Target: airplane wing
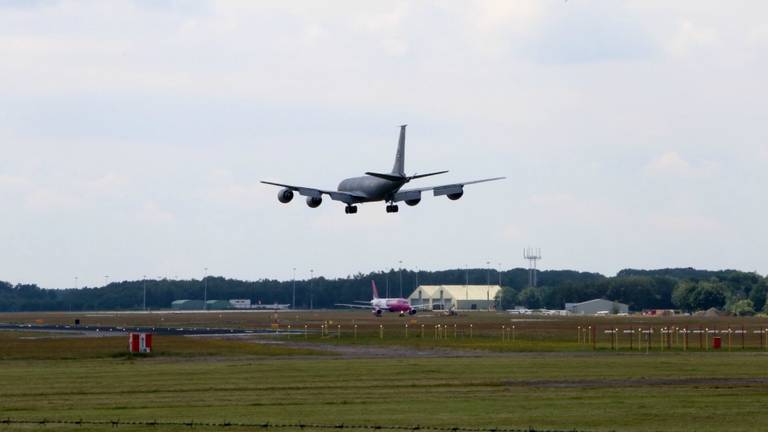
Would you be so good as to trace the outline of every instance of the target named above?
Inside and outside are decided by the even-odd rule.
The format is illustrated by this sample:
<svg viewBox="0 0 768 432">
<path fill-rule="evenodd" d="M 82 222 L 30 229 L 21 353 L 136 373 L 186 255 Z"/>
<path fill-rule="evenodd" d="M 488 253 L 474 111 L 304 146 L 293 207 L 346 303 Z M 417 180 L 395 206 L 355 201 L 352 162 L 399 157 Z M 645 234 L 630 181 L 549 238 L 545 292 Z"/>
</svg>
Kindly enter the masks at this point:
<svg viewBox="0 0 768 432">
<path fill-rule="evenodd" d="M 409 189 L 404 189 L 397 192 L 394 196 L 394 201 L 396 202 L 408 200 L 420 199 L 422 191 L 423 192 L 432 190 L 434 196 L 450 195 L 457 195 L 460 197 L 463 192 L 463 187 L 467 185 L 493 181 L 504 179 L 507 177 L 495 177 L 493 178 L 483 179 L 437 186 Z"/>
<path fill-rule="evenodd" d="M 367 309 L 372 310 L 373 309 L 371 305 L 351 304 L 334 304 L 334 306 L 340 306 L 352 308 L 356 308 Z"/>
<path fill-rule="evenodd" d="M 365 195 L 356 193 L 349 192 L 331 191 L 294 185 L 290 185 L 266 181 L 260 181 L 264 184 L 286 188 L 299 193 L 300 195 L 310 197 L 320 197 L 324 194 L 329 195 L 331 199 L 349 204 L 356 203 L 367 198 Z"/>
</svg>

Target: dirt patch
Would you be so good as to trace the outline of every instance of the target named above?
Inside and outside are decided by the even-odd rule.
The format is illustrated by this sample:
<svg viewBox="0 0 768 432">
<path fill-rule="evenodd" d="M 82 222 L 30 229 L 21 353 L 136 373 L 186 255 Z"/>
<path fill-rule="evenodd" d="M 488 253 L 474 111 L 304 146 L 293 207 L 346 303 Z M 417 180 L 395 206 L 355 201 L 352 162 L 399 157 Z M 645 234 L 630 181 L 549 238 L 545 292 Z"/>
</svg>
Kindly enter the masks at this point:
<svg viewBox="0 0 768 432">
<path fill-rule="evenodd" d="M 740 387 L 749 386 L 768 386 L 768 378 L 759 377 L 751 378 L 707 378 L 689 377 L 687 378 L 643 378 L 621 379 L 594 379 L 572 380 L 512 380 L 503 382 L 504 385 L 512 387 L 564 388 L 588 388 L 662 386 Z"/>
<path fill-rule="evenodd" d="M 254 343 L 265 344 L 273 344 L 283 346 L 289 348 L 310 349 L 328 352 L 346 358 L 418 358 L 422 357 L 426 358 L 435 357 L 474 357 L 487 356 L 492 353 L 481 352 L 466 350 L 460 350 L 436 347 L 437 348 L 421 349 L 409 347 L 395 346 L 389 346 L 334 344 L 330 344 L 307 342 L 299 342 L 249 337 L 246 336 L 242 338 Z"/>
</svg>

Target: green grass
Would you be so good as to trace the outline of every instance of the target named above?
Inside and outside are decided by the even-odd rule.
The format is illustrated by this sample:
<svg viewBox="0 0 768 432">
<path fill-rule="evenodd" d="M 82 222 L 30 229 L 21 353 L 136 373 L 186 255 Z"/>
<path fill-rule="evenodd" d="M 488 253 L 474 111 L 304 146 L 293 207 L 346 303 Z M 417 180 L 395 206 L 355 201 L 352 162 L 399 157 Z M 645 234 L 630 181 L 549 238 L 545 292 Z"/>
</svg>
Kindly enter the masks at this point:
<svg viewBox="0 0 768 432">
<path fill-rule="evenodd" d="M 383 359 L 354 359 L 318 355 L 318 350 L 253 343 L 243 339 L 219 339 L 203 337 L 155 336 L 155 353 L 148 358 L 125 355 L 127 337 L 65 337 L 39 332 L 0 332 L 0 418 L 43 419 L 139 420 L 217 422 L 281 422 L 488 427 L 637 431 L 756 430 L 768 422 L 768 386 L 762 381 L 719 381 L 710 379 L 764 378 L 768 358 L 757 336 L 750 334 L 743 352 L 735 341 L 734 352 L 698 352 L 698 338 L 690 338 L 690 352 L 660 352 L 660 339 L 656 333 L 650 354 L 627 349 L 628 339 L 620 339 L 621 352 L 609 352 L 610 338 L 598 331 L 598 351 L 576 341 L 576 326 L 595 325 L 604 328 L 663 326 L 665 321 L 637 318 L 604 320 L 567 318 L 516 321 L 516 341 L 501 340 L 501 325 L 513 325 L 508 316 L 497 314 L 469 314 L 455 318 L 418 316 L 418 320 L 388 316 L 378 319 L 366 314 L 320 312 L 289 317 L 295 330 L 308 323 L 312 335 L 279 336 L 288 341 L 333 344 L 400 346 L 423 349 L 443 348 L 475 351 L 473 358 L 407 357 Z M 110 318 L 114 320 L 199 320 L 204 327 L 223 319 L 249 327 L 269 325 L 269 314 L 166 316 L 137 314 Z M 716 328 L 764 328 L 768 323 L 757 319 L 699 321 L 681 318 L 673 325 Z M 46 430 L 106 430 L 112 427 L 48 425 Z M 43 427 L 0 424 L 0 432 L 39 429 Z M 435 339 L 434 325 L 448 325 L 447 338 Z M 330 334 L 325 337 L 319 335 L 322 322 L 329 322 Z M 186 427 L 155 427 L 151 430 L 191 430 Z M 146 430 L 146 427 L 119 426 L 121 431 Z M 352 325 L 359 325 L 358 338 L 353 338 Z M 384 325 L 384 339 L 378 337 L 379 325 Z M 405 322 L 410 323 L 409 336 L 405 339 Z M 421 324 L 425 324 L 425 338 L 420 337 Z M 334 337 L 341 324 L 342 338 Z M 288 328 L 284 318 L 279 328 Z M 470 324 L 475 333 L 469 338 Z"/>
<path fill-rule="evenodd" d="M 530 354 L 497 357 L 459 358 L 342 359 L 302 358 L 175 358 L 126 361 L 119 359 L 85 359 L 68 361 L 32 360 L 5 360 L 0 363 L 0 417 L 66 419 L 249 422 L 285 422 L 484 427 L 524 427 L 626 431 L 755 430 L 768 421 L 768 393 L 764 385 L 745 383 L 668 382 L 664 385 L 644 385 L 642 380 L 690 378 L 747 378 L 764 376 L 766 357 L 760 354 L 625 354 L 621 355 L 568 353 Z M 71 427 L 75 430 L 104 430 L 108 427 Z M 3 430 L 30 430 L 21 426 L 2 426 Z"/>
</svg>

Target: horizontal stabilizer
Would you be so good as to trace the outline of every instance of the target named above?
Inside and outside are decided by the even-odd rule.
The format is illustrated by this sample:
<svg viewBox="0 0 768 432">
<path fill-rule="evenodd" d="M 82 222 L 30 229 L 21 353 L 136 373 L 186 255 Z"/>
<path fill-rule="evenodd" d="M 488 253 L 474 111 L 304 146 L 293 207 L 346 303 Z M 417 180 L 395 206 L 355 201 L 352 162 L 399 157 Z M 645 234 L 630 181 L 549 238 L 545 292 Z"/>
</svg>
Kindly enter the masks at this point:
<svg viewBox="0 0 768 432">
<path fill-rule="evenodd" d="M 396 182 L 410 182 L 411 180 L 426 177 L 447 173 L 449 171 L 445 170 L 446 171 L 442 171 L 424 174 L 418 174 L 411 176 L 402 176 L 391 174 L 387 174 L 370 172 L 366 172 L 366 175 L 384 179 L 389 181 Z"/>
<path fill-rule="evenodd" d="M 448 170 L 443 170 L 445 171 L 440 171 L 431 173 L 423 174 L 418 174 L 408 177 L 409 181 L 411 179 L 416 179 L 431 176 L 442 174 L 449 172 Z"/>
<path fill-rule="evenodd" d="M 407 178 L 401 176 L 389 174 L 367 172 L 364 174 L 371 176 L 383 179 L 394 182 L 402 182 L 407 181 Z"/>
</svg>

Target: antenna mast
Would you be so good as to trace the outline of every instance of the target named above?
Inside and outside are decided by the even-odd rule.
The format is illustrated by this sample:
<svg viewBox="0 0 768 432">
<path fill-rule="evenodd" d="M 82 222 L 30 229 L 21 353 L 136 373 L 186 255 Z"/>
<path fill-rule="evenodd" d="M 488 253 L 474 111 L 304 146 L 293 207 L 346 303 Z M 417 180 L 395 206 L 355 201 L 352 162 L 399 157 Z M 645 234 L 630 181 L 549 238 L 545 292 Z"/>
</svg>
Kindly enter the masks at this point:
<svg viewBox="0 0 768 432">
<path fill-rule="evenodd" d="M 537 271 L 536 266 L 538 260 L 542 259 L 541 252 L 541 248 L 529 248 L 524 249 L 523 254 L 524 259 L 528 260 L 529 264 L 528 268 L 529 276 L 529 287 L 537 287 Z"/>
</svg>

